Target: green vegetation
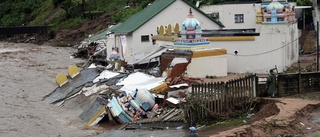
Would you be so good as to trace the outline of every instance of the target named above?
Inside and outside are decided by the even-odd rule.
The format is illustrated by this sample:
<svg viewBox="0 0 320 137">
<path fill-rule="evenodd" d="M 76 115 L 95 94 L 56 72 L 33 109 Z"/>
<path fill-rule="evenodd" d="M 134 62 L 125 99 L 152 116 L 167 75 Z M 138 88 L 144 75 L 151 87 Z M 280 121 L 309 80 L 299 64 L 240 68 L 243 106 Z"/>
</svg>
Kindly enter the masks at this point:
<svg viewBox="0 0 320 137">
<path fill-rule="evenodd" d="M 52 30 L 55 32 L 62 29 L 73 28 L 78 26 L 89 20 L 93 19 L 102 15 L 106 13 L 114 14 L 113 18 L 109 21 L 116 23 L 121 22 L 125 20 L 129 17 L 142 9 L 154 0 L 86 0 L 27 0 L 2 0 L 0 3 L 0 27 L 9 26 L 19 26 L 23 25 L 34 26 L 48 25 L 52 26 Z M 127 5 L 131 6 L 127 8 L 123 8 Z"/>
<path fill-rule="evenodd" d="M 29 20 L 29 15 L 36 9 L 40 7 L 41 3 L 42 3 L 46 0 L 27 0 L 29 1 L 23 0 L 3 0 L 1 1 L 0 2 L 0 26 L 18 26 L 26 24 Z"/>
<path fill-rule="evenodd" d="M 30 26 L 35 26 L 48 25 L 52 26 L 53 33 L 59 31 L 57 30 L 79 27 L 78 26 L 89 20 L 99 17 L 104 14 L 108 13 L 113 15 L 110 22 L 117 23 L 124 21 L 132 15 L 138 12 L 144 8 L 148 6 L 148 4 L 153 2 L 155 0 L 0 0 L 0 27 L 9 26 L 19 26 L 23 25 Z M 226 1 L 247 1 L 245 0 L 201 0 L 200 5 L 206 5 L 215 4 Z M 297 0 L 297 5 L 301 6 L 308 6 L 312 5 L 312 1 Z M 188 0 L 191 4 L 196 4 L 198 0 Z M 311 9 L 305 13 L 311 16 Z"/>
<path fill-rule="evenodd" d="M 246 122 L 250 119 L 248 119 L 244 117 L 239 117 L 237 118 L 231 119 L 226 121 L 220 122 L 218 122 L 215 124 L 211 126 L 218 127 L 230 127 L 243 125 L 248 123 Z"/>
<path fill-rule="evenodd" d="M 315 133 L 317 134 L 313 135 L 313 137 L 320 137 L 320 133 Z"/>
</svg>

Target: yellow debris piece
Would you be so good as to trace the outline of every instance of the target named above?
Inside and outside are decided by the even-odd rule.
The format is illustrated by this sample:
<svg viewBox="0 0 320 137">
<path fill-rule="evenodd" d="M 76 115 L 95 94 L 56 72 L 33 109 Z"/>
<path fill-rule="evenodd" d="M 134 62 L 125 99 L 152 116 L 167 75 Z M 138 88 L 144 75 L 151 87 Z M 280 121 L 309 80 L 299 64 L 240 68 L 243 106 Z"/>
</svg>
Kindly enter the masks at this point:
<svg viewBox="0 0 320 137">
<path fill-rule="evenodd" d="M 151 88 L 151 92 L 156 93 L 162 93 L 164 91 L 168 88 L 168 85 L 166 83 L 162 83 L 162 84 L 152 89 Z"/>
<path fill-rule="evenodd" d="M 97 124 L 97 121 L 96 120 L 100 121 L 103 117 L 106 113 L 106 110 L 104 106 L 103 108 L 102 108 L 88 121 L 85 125 L 86 127 L 91 126 Z M 99 118 L 100 120 L 98 120 Z"/>
<path fill-rule="evenodd" d="M 61 87 L 68 82 L 68 79 L 66 75 L 62 73 L 59 73 L 56 77 L 56 82 L 59 87 Z"/>
<path fill-rule="evenodd" d="M 214 49 L 210 50 L 205 50 L 193 51 L 192 59 L 193 58 L 198 58 L 202 57 L 215 56 L 225 55 L 227 54 L 227 50 L 225 49 Z"/>
<path fill-rule="evenodd" d="M 76 77 L 80 72 L 78 67 L 75 65 L 71 65 L 68 69 L 68 75 L 72 78 Z"/>
</svg>

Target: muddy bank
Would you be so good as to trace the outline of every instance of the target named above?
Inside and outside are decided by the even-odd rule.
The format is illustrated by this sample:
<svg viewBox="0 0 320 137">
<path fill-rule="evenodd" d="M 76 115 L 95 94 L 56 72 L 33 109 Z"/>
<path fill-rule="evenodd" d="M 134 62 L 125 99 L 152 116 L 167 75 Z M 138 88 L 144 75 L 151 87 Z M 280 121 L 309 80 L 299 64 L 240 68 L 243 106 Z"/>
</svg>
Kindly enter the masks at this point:
<svg viewBox="0 0 320 137">
<path fill-rule="evenodd" d="M 210 135 L 210 137 L 218 137 L 238 135 L 241 136 L 302 136 L 311 136 L 320 130 L 318 120 L 320 116 L 316 114 L 319 114 L 320 101 L 316 101 L 299 99 L 293 99 L 280 98 L 276 99 L 269 99 L 272 101 L 261 107 L 260 111 L 256 113 L 256 115 L 250 120 L 252 120 L 250 124 L 238 127 L 225 131 Z"/>
</svg>

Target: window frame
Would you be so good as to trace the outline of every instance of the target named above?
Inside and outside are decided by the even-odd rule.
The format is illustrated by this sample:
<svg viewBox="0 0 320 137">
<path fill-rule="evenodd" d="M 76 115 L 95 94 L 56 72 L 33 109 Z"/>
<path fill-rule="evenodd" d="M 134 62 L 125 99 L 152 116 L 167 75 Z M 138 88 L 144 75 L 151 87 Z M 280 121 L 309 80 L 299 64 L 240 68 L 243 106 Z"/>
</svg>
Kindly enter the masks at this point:
<svg viewBox="0 0 320 137">
<path fill-rule="evenodd" d="M 234 14 L 234 17 L 235 23 L 244 23 L 244 14 Z"/>
<path fill-rule="evenodd" d="M 141 35 L 141 42 L 150 42 L 150 36 L 148 35 Z"/>
</svg>

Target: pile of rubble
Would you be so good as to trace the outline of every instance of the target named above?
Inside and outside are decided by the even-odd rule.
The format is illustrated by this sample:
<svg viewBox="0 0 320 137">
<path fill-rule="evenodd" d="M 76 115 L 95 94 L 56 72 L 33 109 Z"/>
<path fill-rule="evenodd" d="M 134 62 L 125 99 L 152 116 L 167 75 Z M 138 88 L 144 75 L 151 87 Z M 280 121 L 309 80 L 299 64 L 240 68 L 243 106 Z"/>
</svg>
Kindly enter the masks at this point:
<svg viewBox="0 0 320 137">
<path fill-rule="evenodd" d="M 160 75 L 161 66 L 145 70 L 139 69 L 134 69 L 128 70 L 126 64 L 121 61 L 116 52 L 114 54 L 110 55 L 106 65 L 94 65 L 93 60 L 89 60 L 90 66 L 81 70 L 75 65 L 70 66 L 68 70 L 68 75 L 58 74 L 56 80 L 58 87 L 51 93 L 45 96 L 43 100 L 61 107 L 67 107 L 72 108 L 79 107 L 85 110 L 78 116 L 84 121 L 86 126 L 93 126 L 104 120 L 103 122 L 140 124 L 143 123 L 166 122 L 184 122 L 184 115 L 181 106 L 186 102 L 185 99 L 190 93 L 190 79 L 183 77 L 183 72 L 170 72 L 174 69 L 166 69 L 161 73 L 166 73 L 166 75 Z M 100 44 L 93 43 L 78 52 L 89 58 L 97 55 L 104 49 L 96 46 Z M 99 54 L 101 58 L 105 58 L 104 54 Z M 172 78 L 170 74 L 176 74 Z"/>
</svg>

